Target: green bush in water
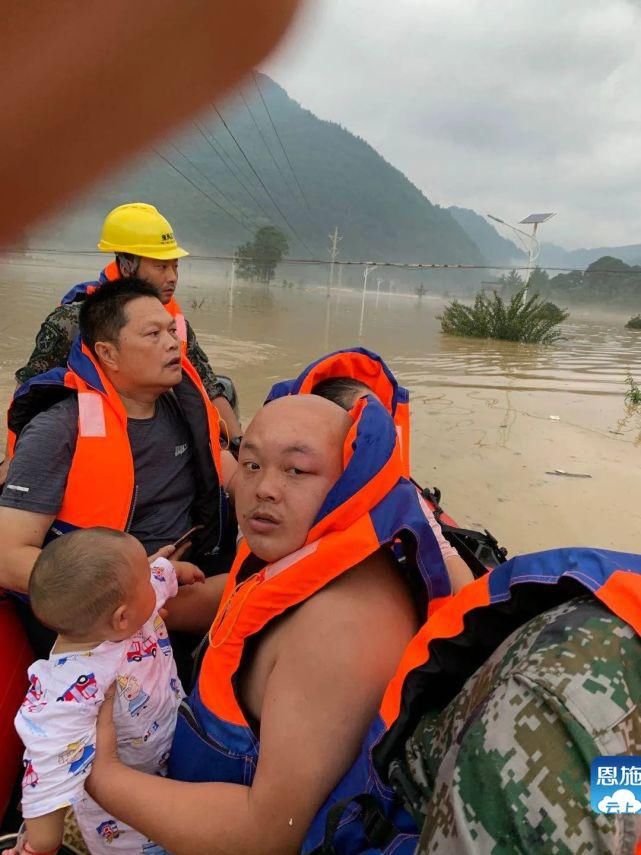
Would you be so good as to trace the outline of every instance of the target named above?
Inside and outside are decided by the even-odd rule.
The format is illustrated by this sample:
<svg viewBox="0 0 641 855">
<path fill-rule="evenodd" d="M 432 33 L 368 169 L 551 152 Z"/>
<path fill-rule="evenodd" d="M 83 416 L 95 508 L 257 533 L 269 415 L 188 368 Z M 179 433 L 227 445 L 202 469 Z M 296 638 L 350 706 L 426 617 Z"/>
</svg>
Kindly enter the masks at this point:
<svg viewBox="0 0 641 855">
<path fill-rule="evenodd" d="M 629 320 L 626 324 L 626 328 L 633 329 L 641 329 L 641 315 L 636 315 Z"/>
<path fill-rule="evenodd" d="M 481 292 L 477 295 L 473 306 L 465 306 L 456 300 L 447 306 L 440 318 L 442 331 L 452 335 L 546 344 L 554 343 L 560 336 L 560 331 L 556 328 L 569 317 L 567 312 L 550 303 L 546 303 L 536 294 L 526 300 L 524 298 L 525 286 L 507 302 L 494 290 L 491 295 Z"/>
<path fill-rule="evenodd" d="M 628 374 L 625 381 L 629 388 L 625 396 L 626 403 L 632 405 L 637 405 L 641 404 L 641 389 L 632 376 Z"/>
<path fill-rule="evenodd" d="M 546 316 L 560 324 L 568 318 L 568 313 L 552 302 L 545 302 L 542 307 Z"/>
</svg>

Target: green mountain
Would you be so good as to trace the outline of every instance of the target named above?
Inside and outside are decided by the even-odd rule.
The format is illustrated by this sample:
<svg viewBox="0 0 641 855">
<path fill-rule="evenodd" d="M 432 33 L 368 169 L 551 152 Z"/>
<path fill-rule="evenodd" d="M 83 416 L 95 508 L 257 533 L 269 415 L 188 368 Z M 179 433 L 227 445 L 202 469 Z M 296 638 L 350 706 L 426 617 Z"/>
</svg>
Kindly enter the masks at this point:
<svg viewBox="0 0 641 855">
<path fill-rule="evenodd" d="M 153 203 L 170 219 L 179 238 L 190 250 L 204 254 L 230 254 L 260 226 L 271 224 L 285 231 L 289 242 L 289 258 L 328 258 L 329 234 L 336 226 L 342 236 L 340 259 L 482 264 L 484 259 L 477 246 L 445 209 L 431 203 L 405 175 L 382 158 L 369 144 L 334 122 L 323 121 L 291 99 L 282 88 L 265 75 L 256 75 L 235 100 L 219 109 L 225 123 L 213 110 L 190 125 L 180 138 L 158 145 L 138 166 L 98 186 L 64 215 L 29 237 L 29 245 L 81 249 L 94 247 L 103 216 L 113 206 L 133 199 Z"/>
</svg>

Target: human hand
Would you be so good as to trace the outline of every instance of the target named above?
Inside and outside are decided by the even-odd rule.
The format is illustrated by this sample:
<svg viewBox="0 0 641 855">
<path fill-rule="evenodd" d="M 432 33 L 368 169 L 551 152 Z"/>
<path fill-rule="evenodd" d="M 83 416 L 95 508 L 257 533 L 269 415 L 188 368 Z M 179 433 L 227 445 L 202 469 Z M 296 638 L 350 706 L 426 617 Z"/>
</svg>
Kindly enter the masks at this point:
<svg viewBox="0 0 641 855">
<path fill-rule="evenodd" d="M 176 561 L 172 559 L 172 564 L 176 573 L 179 585 L 191 585 L 197 582 L 204 583 L 206 578 L 204 573 L 195 565 L 190 562 L 182 561 Z"/>
<path fill-rule="evenodd" d="M 96 749 L 90 774 L 85 782 L 85 789 L 94 798 L 101 782 L 108 775 L 111 768 L 120 763 L 117 750 L 117 741 L 113 718 L 115 687 L 115 682 L 106 693 L 105 698 L 98 715 L 96 730 Z"/>
<path fill-rule="evenodd" d="M 59 851 L 60 846 L 62 843 L 54 848 L 43 850 L 33 848 L 29 843 L 27 836 L 18 839 L 16 846 L 8 850 L 3 850 L 3 855 L 56 855 Z"/>
<path fill-rule="evenodd" d="M 153 564 L 158 558 L 172 559 L 172 563 L 179 560 L 184 553 L 192 546 L 191 541 L 187 541 L 176 548 L 174 544 L 169 544 L 161 548 L 148 557 L 149 565 Z"/>
<path fill-rule="evenodd" d="M 16 845 L 10 849 L 3 850 L 3 855 L 56 855 L 62 845 L 64 817 L 65 810 L 57 812 L 53 815 L 48 815 L 23 822 L 16 837 Z M 29 833 L 29 825 L 30 823 L 34 832 L 33 838 Z"/>
</svg>

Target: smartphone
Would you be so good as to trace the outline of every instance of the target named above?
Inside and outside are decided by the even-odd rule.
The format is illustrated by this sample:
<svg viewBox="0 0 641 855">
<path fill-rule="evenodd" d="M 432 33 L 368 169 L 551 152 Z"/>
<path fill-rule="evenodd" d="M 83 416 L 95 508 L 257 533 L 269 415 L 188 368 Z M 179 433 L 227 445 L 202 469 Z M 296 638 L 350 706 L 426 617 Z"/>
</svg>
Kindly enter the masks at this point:
<svg viewBox="0 0 641 855">
<path fill-rule="evenodd" d="M 173 545 L 175 550 L 179 549 L 183 545 L 190 540 L 193 534 L 198 531 L 205 527 L 202 525 L 196 525 L 190 529 L 178 538 Z"/>
</svg>

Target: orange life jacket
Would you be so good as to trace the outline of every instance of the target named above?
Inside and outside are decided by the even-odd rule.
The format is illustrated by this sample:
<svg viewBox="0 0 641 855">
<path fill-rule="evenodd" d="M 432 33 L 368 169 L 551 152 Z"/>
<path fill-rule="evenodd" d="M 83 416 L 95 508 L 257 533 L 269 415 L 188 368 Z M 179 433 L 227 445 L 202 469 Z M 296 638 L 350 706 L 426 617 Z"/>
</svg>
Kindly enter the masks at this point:
<svg viewBox="0 0 641 855">
<path fill-rule="evenodd" d="M 28 380 L 16 393 L 9 411 L 8 420 L 13 436 L 18 437 L 25 425 L 39 412 L 70 394 L 75 394 L 78 401 L 78 436 L 61 508 L 51 531 L 56 534 L 72 529 L 99 525 L 126 531 L 130 524 L 135 502 L 134 464 L 127 431 L 127 415 L 120 397 L 87 347 L 77 338 L 72 348 L 67 369 L 57 368 Z M 173 389 L 194 439 L 195 468 L 205 485 L 206 500 L 198 502 L 204 517 L 197 521 L 212 527 L 210 540 L 217 546 L 220 534 L 220 515 L 224 500 L 220 485 L 220 452 L 218 416 L 205 391 L 197 373 L 189 361 L 182 356 L 183 380 Z"/>
<path fill-rule="evenodd" d="M 394 375 L 380 356 L 373 352 L 361 347 L 354 347 L 334 352 L 323 357 L 307 366 L 296 379 L 279 382 L 273 386 L 268 396 L 267 401 L 290 394 L 309 394 L 320 382 L 334 378 L 349 377 L 367 386 L 376 396 L 394 420 L 399 436 L 402 467 L 402 474 L 409 479 L 410 473 L 410 426 L 409 393 L 407 389 L 399 385 Z"/>
</svg>

